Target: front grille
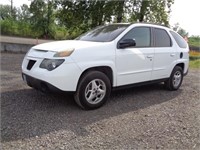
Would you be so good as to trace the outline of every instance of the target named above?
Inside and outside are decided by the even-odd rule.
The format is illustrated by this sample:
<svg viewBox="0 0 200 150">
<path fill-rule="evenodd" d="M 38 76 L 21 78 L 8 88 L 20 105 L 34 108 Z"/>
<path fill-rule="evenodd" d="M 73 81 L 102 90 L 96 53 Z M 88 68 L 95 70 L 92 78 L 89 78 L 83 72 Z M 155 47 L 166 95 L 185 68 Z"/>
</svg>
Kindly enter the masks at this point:
<svg viewBox="0 0 200 150">
<path fill-rule="evenodd" d="M 33 60 L 29 60 L 27 67 L 28 70 L 32 70 L 31 69 L 35 63 L 37 61 Z"/>
</svg>

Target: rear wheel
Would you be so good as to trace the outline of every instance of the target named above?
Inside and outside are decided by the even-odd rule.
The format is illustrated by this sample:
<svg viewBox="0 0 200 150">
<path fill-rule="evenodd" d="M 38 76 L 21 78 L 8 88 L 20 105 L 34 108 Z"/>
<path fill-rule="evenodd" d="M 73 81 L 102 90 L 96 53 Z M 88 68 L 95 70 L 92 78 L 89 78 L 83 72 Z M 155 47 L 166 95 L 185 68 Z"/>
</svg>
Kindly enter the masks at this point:
<svg viewBox="0 0 200 150">
<path fill-rule="evenodd" d="M 181 67 L 177 66 L 175 66 L 172 72 L 170 77 L 165 83 L 167 89 L 172 90 L 178 90 L 182 83 L 183 77 L 183 71 Z"/>
<path fill-rule="evenodd" d="M 89 110 L 89 109 L 93 109 L 101 107 L 107 100 L 109 97 L 111 89 L 111 86 L 109 78 L 103 73 L 98 71 L 94 71 L 86 73 L 83 77 L 82 77 L 80 81 L 76 92 L 74 96 L 76 103 L 83 108 Z"/>
</svg>

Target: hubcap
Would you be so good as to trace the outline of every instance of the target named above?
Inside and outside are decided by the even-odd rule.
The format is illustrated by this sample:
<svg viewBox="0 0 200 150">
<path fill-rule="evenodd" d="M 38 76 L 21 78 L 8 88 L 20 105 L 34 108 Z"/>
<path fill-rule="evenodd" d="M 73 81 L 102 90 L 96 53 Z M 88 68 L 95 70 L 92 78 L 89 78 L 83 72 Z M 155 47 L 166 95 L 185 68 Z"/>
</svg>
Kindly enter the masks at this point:
<svg viewBox="0 0 200 150">
<path fill-rule="evenodd" d="M 178 87 L 181 82 L 182 76 L 182 75 L 180 71 L 176 71 L 174 75 L 173 82 L 174 87 Z"/>
<path fill-rule="evenodd" d="M 104 82 L 102 80 L 98 79 L 95 79 L 90 82 L 89 83 L 86 87 L 85 92 L 85 97 L 88 103 L 89 102 L 91 104 L 96 104 L 100 102 L 104 97 L 106 93 L 106 86 Z"/>
</svg>

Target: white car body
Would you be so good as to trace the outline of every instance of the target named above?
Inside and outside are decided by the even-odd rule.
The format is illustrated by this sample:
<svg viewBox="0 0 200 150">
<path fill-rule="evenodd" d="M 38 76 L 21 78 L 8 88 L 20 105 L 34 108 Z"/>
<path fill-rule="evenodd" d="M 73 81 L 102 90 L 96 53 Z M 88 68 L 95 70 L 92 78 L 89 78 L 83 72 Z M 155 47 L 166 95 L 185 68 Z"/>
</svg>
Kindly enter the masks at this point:
<svg viewBox="0 0 200 150">
<path fill-rule="evenodd" d="M 47 43 L 42 44 L 32 47 L 26 55 L 23 61 L 22 66 L 22 71 L 23 75 L 32 77 L 33 78 L 52 85 L 60 90 L 65 91 L 70 91 L 75 92 L 77 88 L 81 75 L 87 70 L 92 68 L 105 67 L 109 68 L 112 72 L 111 82 L 113 87 L 117 87 L 121 86 L 126 85 L 169 78 L 171 74 L 174 67 L 178 64 L 183 67 L 183 73 L 186 74 L 188 70 L 189 58 L 189 51 L 188 44 L 186 48 L 180 48 L 176 41 L 170 33 L 171 29 L 162 26 L 142 23 L 137 23 L 129 26 L 118 36 L 114 40 L 107 42 L 95 42 L 75 40 L 58 41 Z M 135 27 L 146 27 L 163 29 L 167 32 L 170 37 L 172 43 L 172 47 L 138 47 L 118 48 L 117 45 L 121 38 L 128 32 Z M 51 71 L 39 67 L 44 58 L 49 59 L 64 59 L 64 63 L 55 69 Z M 61 52 L 67 49 L 74 49 L 73 53 L 67 57 L 53 57 L 57 52 Z M 30 60 L 34 60 L 36 61 L 30 70 L 26 68 Z M 180 53 L 182 56 L 180 59 Z"/>
</svg>

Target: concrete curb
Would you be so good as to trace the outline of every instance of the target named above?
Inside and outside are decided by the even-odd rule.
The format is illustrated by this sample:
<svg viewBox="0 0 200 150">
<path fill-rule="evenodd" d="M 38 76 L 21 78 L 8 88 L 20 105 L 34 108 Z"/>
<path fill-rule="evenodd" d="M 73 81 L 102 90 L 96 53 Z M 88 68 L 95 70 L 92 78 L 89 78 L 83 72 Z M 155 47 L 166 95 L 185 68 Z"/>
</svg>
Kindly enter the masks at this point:
<svg viewBox="0 0 200 150">
<path fill-rule="evenodd" d="M 0 52 L 6 52 L 21 53 L 25 53 L 32 47 L 38 44 L 40 44 L 48 42 L 52 42 L 54 40 L 49 40 L 39 39 L 35 38 L 37 39 L 29 38 L 17 37 L 5 36 L 1 36 L 0 39 Z"/>
<path fill-rule="evenodd" d="M 13 43 L 9 43 L 1 42 L 1 47 L 0 52 L 7 52 L 20 53 L 24 53 L 28 52 L 29 49 L 35 45 L 29 44 L 25 44 Z"/>
</svg>

